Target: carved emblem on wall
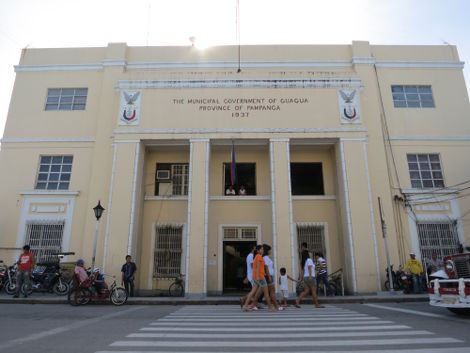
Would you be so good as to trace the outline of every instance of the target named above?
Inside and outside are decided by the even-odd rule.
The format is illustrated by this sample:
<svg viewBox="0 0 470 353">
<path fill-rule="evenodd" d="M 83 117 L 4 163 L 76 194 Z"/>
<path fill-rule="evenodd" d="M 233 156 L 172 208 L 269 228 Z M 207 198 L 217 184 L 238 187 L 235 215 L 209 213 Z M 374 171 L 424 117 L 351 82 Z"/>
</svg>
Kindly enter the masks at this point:
<svg viewBox="0 0 470 353">
<path fill-rule="evenodd" d="M 119 125 L 139 125 L 140 113 L 141 91 L 123 91 L 121 97 L 121 102 L 120 106 Z"/>
<path fill-rule="evenodd" d="M 356 90 L 338 90 L 338 95 L 340 116 L 341 124 L 360 124 L 361 122 L 359 103 L 358 95 Z"/>
</svg>

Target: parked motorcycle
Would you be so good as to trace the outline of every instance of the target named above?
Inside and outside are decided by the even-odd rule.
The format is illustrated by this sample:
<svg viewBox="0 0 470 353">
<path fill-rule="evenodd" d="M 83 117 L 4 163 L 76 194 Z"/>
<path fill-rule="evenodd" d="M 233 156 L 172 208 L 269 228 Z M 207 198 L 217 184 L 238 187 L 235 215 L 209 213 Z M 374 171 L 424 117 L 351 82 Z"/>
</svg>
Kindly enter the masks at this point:
<svg viewBox="0 0 470 353">
<path fill-rule="evenodd" d="M 34 291 L 40 291 L 53 292 L 58 295 L 66 295 L 69 290 L 69 284 L 62 279 L 60 267 L 58 261 L 53 263 L 38 263 L 32 272 L 32 276 L 30 286 L 23 284 L 21 290 L 22 294 L 30 295 Z"/>
<path fill-rule="evenodd" d="M 390 266 L 392 277 L 392 281 L 394 290 L 400 289 L 398 288 L 400 287 L 399 285 L 397 275 L 395 271 L 393 269 L 393 265 Z M 384 286 L 386 290 L 389 290 L 390 288 L 390 281 L 388 268 L 385 269 L 387 280 L 384 282 Z"/>
<path fill-rule="evenodd" d="M 403 271 L 402 266 L 400 266 L 398 270 L 394 271 L 393 269 L 393 265 L 391 265 L 391 269 L 393 281 L 393 286 L 394 290 L 403 290 L 404 293 L 407 294 L 412 292 L 412 283 L 411 276 Z M 384 286 L 388 291 L 390 288 L 390 284 L 388 268 L 386 270 L 387 279 L 384 284 Z"/>
<path fill-rule="evenodd" d="M 0 262 L 1 266 L 0 267 L 0 289 L 3 287 L 5 291 L 8 295 L 12 295 L 15 293 L 16 289 L 16 265 L 9 266 L 5 266 L 1 260 Z"/>
</svg>

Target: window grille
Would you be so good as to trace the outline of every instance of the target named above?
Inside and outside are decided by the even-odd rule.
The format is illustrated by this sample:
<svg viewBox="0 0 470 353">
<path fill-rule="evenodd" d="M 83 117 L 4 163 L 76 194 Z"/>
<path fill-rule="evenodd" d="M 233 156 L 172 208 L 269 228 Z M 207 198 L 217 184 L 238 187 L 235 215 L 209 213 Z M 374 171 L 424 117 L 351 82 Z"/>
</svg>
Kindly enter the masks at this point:
<svg viewBox="0 0 470 353">
<path fill-rule="evenodd" d="M 181 272 L 182 245 L 183 227 L 181 226 L 163 225 L 165 226 L 156 226 L 156 235 L 154 255 L 154 276 L 160 278 L 177 277 Z"/>
<path fill-rule="evenodd" d="M 35 189 L 60 190 L 68 190 L 70 182 L 73 156 L 41 156 L 40 161 L 39 169 L 36 182 Z"/>
<path fill-rule="evenodd" d="M 392 85 L 392 95 L 394 103 L 394 108 L 434 108 L 434 102 L 432 93 L 431 86 L 421 85 Z"/>
<path fill-rule="evenodd" d="M 48 89 L 48 92 L 45 109 L 46 111 L 53 110 L 85 110 L 88 88 L 55 88 L 53 89 Z"/>
<path fill-rule="evenodd" d="M 26 241 L 25 243 L 30 245 L 31 249 L 35 256 L 36 263 L 45 262 L 55 262 L 58 260 L 57 253 L 62 252 L 62 243 L 64 226 L 65 222 L 61 221 L 56 223 L 28 223 L 26 226 Z"/>
<path fill-rule="evenodd" d="M 225 227 L 223 228 L 224 240 L 257 240 L 257 228 L 255 227 Z"/>
<path fill-rule="evenodd" d="M 443 173 L 441 167 L 440 159 L 438 154 L 407 154 L 407 158 L 410 176 L 411 184 L 412 188 L 433 188 L 444 187 Z"/>
<path fill-rule="evenodd" d="M 188 195 L 189 173 L 189 164 L 174 164 L 171 166 L 172 170 L 172 195 Z"/>
<path fill-rule="evenodd" d="M 308 250 L 314 254 L 320 251 L 326 257 L 325 237 L 324 230 L 324 226 L 320 225 L 297 225 L 297 239 L 299 247 L 302 243 L 307 242 Z"/>
<path fill-rule="evenodd" d="M 454 254 L 459 252 L 459 248 L 460 242 L 459 243 L 457 228 L 455 222 L 446 222 L 442 223 L 436 222 L 417 222 L 418 235 L 422 259 L 430 259 L 434 251 L 441 260 L 446 256 Z"/>
</svg>

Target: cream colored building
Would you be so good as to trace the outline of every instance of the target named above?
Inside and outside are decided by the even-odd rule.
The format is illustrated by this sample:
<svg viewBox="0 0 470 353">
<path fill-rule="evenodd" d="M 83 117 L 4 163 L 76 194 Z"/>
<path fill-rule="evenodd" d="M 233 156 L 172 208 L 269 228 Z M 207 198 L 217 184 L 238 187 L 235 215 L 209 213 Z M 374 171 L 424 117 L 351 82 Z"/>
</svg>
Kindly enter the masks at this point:
<svg viewBox="0 0 470 353">
<path fill-rule="evenodd" d="M 467 190 L 470 177 L 470 106 L 462 72 L 463 65 L 454 46 L 387 46 L 355 41 L 350 45 L 260 46 L 223 46 L 200 50 L 194 47 L 131 47 L 119 42 L 103 48 L 24 49 L 19 63 L 0 154 L 0 258 L 11 263 L 24 243 L 30 243 L 41 259 L 58 250 L 76 252 L 66 260 L 82 257 L 90 265 L 96 220 L 92 210 L 99 200 L 106 209 L 98 227 L 97 264 L 110 274 L 119 275 L 126 254 L 132 254 L 138 266 L 137 287 L 142 295 L 168 288 L 172 275 L 184 273 L 187 296 L 223 294 L 237 288 L 237 276 L 251 243 L 271 243 L 276 273 L 282 266 L 295 277 L 299 274 L 298 253 L 299 242 L 307 241 L 312 251 L 324 251 L 330 273 L 343 268 L 346 288 L 350 294 L 382 291 L 387 261 L 377 198 L 381 200 L 392 264 L 403 264 L 412 250 L 423 260 L 436 250 L 442 256 L 470 243 L 470 224 L 464 220 L 470 209 Z M 237 175 L 235 191 L 244 183 L 248 195 L 224 195 L 229 184 L 232 147 L 235 152 Z"/>
</svg>

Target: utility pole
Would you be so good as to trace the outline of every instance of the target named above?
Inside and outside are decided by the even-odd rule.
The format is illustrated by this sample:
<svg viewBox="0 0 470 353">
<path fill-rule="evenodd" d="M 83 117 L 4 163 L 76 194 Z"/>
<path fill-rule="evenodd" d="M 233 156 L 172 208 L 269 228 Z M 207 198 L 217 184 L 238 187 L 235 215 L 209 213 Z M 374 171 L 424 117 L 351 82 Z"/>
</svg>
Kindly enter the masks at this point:
<svg viewBox="0 0 470 353">
<path fill-rule="evenodd" d="M 386 255 L 388 270 L 389 285 L 389 289 L 391 293 L 394 292 L 394 286 L 392 274 L 388 244 L 386 228 L 386 225 L 383 216 L 382 211 L 381 200 L 378 196 L 379 212 L 380 212 L 381 226 L 384 242 L 385 247 Z"/>
</svg>

